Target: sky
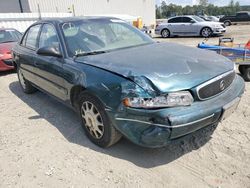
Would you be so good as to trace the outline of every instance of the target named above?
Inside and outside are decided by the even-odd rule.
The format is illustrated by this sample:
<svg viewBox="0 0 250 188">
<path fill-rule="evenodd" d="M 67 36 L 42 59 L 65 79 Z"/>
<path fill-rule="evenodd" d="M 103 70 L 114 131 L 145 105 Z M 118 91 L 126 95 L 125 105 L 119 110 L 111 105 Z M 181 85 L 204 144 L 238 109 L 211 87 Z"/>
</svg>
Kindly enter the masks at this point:
<svg viewBox="0 0 250 188">
<path fill-rule="evenodd" d="M 198 4 L 199 0 L 165 0 L 165 1 L 167 4 L 172 3 L 184 6 L 187 5 L 193 5 Z M 209 2 L 210 3 L 211 3 L 218 6 L 224 6 L 229 4 L 230 0 L 208 0 Z M 239 1 L 240 5 L 250 5 L 250 0 L 236 0 L 234 1 Z M 162 1 L 164 0 L 156 0 L 157 4 L 158 4 Z"/>
</svg>

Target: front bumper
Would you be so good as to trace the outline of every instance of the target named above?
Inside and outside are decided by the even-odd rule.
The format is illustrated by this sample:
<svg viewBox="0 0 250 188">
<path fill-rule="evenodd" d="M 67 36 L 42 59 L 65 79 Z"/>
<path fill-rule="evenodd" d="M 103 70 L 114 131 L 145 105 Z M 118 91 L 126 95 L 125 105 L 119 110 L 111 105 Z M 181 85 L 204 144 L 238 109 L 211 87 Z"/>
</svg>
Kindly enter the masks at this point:
<svg viewBox="0 0 250 188">
<path fill-rule="evenodd" d="M 245 85 L 243 79 L 237 75 L 235 79 L 229 88 L 221 94 L 211 99 L 203 101 L 198 101 L 194 102 L 191 106 L 185 107 L 166 108 L 162 109 L 155 110 L 135 109 L 127 108 L 123 109 L 118 112 L 114 113 L 108 112 L 111 117 L 112 122 L 115 126 L 123 135 L 136 144 L 141 145 L 147 147 L 161 147 L 167 144 L 172 140 L 190 133 L 209 125 L 216 124 L 221 120 L 223 112 L 223 107 L 237 98 L 241 97 L 244 91 L 244 87 Z"/>
<path fill-rule="evenodd" d="M 221 34 L 226 32 L 226 28 L 214 28 L 213 30 L 213 34 Z"/>
<path fill-rule="evenodd" d="M 3 59 L 5 60 L 0 59 L 0 71 L 2 71 L 13 70 L 14 68 L 12 61 L 12 59 Z"/>
</svg>

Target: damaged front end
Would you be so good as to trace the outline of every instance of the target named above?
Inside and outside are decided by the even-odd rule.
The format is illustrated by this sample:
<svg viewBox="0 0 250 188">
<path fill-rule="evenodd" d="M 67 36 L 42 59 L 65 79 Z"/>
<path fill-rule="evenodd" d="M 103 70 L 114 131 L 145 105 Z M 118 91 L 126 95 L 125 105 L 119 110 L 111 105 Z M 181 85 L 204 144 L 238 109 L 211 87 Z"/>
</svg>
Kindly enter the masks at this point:
<svg viewBox="0 0 250 188">
<path fill-rule="evenodd" d="M 118 124 L 118 129 L 126 136 L 135 143 L 149 147 L 160 147 L 167 144 L 169 140 L 171 132 L 171 124 L 167 116 L 163 116 L 159 113 L 163 108 L 167 108 L 177 106 L 188 106 L 192 104 L 193 98 L 189 91 L 185 91 L 166 93 L 161 93 L 153 84 L 150 80 L 143 76 L 135 76 L 129 78 L 131 79 L 121 83 L 121 93 L 122 91 L 121 99 L 122 103 L 118 113 L 117 114 L 115 119 Z"/>
<path fill-rule="evenodd" d="M 142 77 L 133 77 L 133 80 L 135 84 L 128 82 L 122 83 L 123 104 L 127 107 L 136 108 L 150 109 L 163 108 L 169 107 L 184 106 L 188 106 L 192 104 L 193 102 L 193 98 L 190 92 L 188 91 L 180 91 L 176 92 L 162 93 L 145 77 L 141 76 Z"/>
<path fill-rule="evenodd" d="M 240 77 L 237 76 L 226 92 L 208 100 L 202 101 L 195 101 L 189 91 L 181 91 L 165 93 L 160 92 L 146 77 L 134 77 L 121 83 L 121 104 L 119 108 L 115 113 L 112 119 L 114 125 L 123 135 L 133 142 L 139 145 L 152 148 L 165 146 L 172 140 L 193 132 L 206 126 L 215 124 L 219 122 L 223 113 L 223 106 L 224 106 L 243 94 L 244 90 L 244 83 Z"/>
</svg>

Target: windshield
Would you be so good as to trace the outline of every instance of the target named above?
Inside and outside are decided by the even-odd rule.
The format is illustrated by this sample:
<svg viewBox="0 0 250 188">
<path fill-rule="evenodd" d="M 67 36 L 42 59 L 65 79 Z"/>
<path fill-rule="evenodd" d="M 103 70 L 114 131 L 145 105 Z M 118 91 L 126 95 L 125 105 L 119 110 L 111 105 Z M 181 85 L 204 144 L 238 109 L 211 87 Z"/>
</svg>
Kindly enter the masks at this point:
<svg viewBox="0 0 250 188">
<path fill-rule="evenodd" d="M 19 41 L 20 37 L 21 39 L 22 34 L 15 30 L 10 30 L 12 29 L 7 30 L 8 29 L 4 30 L 0 30 L 0 43 L 15 42 Z"/>
<path fill-rule="evenodd" d="M 148 36 L 144 34 L 128 24 L 121 20 L 113 18 L 115 19 L 87 19 L 78 21 L 66 22 L 61 25 L 65 40 L 67 48 L 68 54 L 71 57 L 76 56 L 80 54 L 85 54 L 90 52 L 107 51 L 123 48 L 149 44 L 153 43 L 153 40 Z"/>
<path fill-rule="evenodd" d="M 193 19 L 198 22 L 204 22 L 204 19 L 201 18 L 197 16 L 192 16 Z"/>
</svg>

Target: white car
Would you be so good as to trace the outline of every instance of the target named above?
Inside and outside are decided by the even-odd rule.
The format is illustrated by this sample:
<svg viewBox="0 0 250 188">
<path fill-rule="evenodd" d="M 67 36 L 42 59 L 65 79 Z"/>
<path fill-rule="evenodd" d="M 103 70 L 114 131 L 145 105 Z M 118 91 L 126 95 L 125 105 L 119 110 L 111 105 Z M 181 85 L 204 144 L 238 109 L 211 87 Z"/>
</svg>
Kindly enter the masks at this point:
<svg viewBox="0 0 250 188">
<path fill-rule="evenodd" d="M 197 16 L 177 16 L 172 18 L 171 18 L 167 21 L 169 22 L 164 22 L 158 25 L 155 30 L 155 34 L 160 35 L 164 38 L 167 38 L 171 36 L 197 36 L 208 37 L 214 34 L 221 34 L 225 32 L 226 32 L 226 28 L 221 25 L 221 23 L 217 22 L 208 22 Z"/>
</svg>

